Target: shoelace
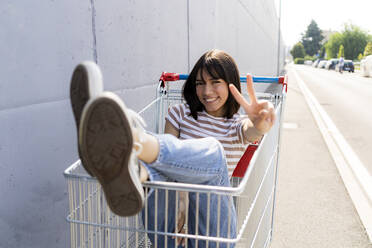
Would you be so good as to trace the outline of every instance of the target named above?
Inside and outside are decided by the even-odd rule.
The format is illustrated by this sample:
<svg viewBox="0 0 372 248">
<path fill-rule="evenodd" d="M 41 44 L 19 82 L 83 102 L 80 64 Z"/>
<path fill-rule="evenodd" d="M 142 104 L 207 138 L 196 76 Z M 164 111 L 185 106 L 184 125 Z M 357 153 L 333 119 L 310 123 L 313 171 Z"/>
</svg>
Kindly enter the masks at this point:
<svg viewBox="0 0 372 248">
<path fill-rule="evenodd" d="M 145 136 L 144 136 L 146 124 L 143 118 L 136 112 L 130 109 L 128 109 L 128 114 L 132 122 L 132 126 L 137 130 L 137 134 L 138 136 L 139 142 L 134 142 L 133 148 L 136 155 L 139 155 L 142 151 L 143 147 L 141 143 L 145 142 L 146 140 Z"/>
</svg>

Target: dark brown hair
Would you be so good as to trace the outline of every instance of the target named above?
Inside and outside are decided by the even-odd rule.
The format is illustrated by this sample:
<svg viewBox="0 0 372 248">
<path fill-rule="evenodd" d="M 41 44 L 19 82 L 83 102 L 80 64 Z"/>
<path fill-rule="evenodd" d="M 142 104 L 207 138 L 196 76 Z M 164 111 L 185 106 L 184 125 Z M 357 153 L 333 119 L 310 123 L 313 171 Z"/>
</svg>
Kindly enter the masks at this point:
<svg viewBox="0 0 372 248">
<path fill-rule="evenodd" d="M 200 112 L 204 110 L 204 106 L 203 105 L 198 98 L 196 92 L 196 84 L 195 84 L 198 72 L 200 71 L 202 77 L 204 69 L 213 79 L 222 79 L 228 84 L 234 84 L 237 89 L 241 92 L 240 79 L 240 75 L 236 64 L 233 58 L 225 52 L 220 50 L 215 49 L 204 53 L 196 63 L 188 77 L 183 87 L 183 97 L 190 108 L 191 114 L 196 121 L 197 119 L 197 112 Z M 228 98 L 224 106 L 225 112 L 223 116 L 227 118 L 232 118 L 233 115 L 239 111 L 240 105 L 235 99 L 229 91 Z"/>
</svg>

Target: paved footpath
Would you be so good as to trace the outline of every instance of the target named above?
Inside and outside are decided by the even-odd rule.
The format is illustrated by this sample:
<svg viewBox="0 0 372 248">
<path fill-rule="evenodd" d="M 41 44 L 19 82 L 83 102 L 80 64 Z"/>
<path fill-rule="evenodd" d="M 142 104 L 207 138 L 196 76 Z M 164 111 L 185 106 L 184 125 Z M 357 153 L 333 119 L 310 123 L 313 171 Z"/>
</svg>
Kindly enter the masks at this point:
<svg viewBox="0 0 372 248">
<path fill-rule="evenodd" d="M 372 248 L 361 222 L 324 141 L 293 75 L 289 70 L 289 86 L 283 124 L 277 192 L 273 239 L 270 248 L 356 248 Z"/>
</svg>

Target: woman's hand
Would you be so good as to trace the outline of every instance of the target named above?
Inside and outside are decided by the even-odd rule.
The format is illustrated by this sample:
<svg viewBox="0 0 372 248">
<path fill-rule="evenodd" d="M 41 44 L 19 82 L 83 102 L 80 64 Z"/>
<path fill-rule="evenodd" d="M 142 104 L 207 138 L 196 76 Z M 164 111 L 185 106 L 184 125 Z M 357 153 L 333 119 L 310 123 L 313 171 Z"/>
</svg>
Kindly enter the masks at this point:
<svg viewBox="0 0 372 248">
<path fill-rule="evenodd" d="M 245 111 L 252 123 L 254 128 L 258 135 L 262 135 L 261 136 L 269 131 L 273 125 L 275 120 L 275 113 L 273 104 L 271 102 L 264 100 L 258 101 L 254 90 L 252 77 L 249 73 L 247 76 L 247 89 L 248 95 L 250 99 L 250 103 L 246 100 L 233 84 L 229 84 L 229 89 L 233 96 Z"/>
</svg>

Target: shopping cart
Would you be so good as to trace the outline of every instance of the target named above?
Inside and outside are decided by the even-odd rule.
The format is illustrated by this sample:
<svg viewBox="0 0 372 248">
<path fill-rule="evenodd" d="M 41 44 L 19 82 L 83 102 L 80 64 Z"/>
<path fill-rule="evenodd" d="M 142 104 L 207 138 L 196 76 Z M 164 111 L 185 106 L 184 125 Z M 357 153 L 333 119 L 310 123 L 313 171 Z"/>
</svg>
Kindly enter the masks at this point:
<svg viewBox="0 0 372 248">
<path fill-rule="evenodd" d="M 129 217 L 119 217 L 112 213 L 106 203 L 103 192 L 97 181 L 86 173 L 79 159 L 65 170 L 64 175 L 67 181 L 69 197 L 69 213 L 66 220 L 70 223 L 71 237 L 71 247 L 176 247 L 176 241 L 174 237 L 185 238 L 187 247 L 268 247 L 272 236 L 279 149 L 282 115 L 286 96 L 287 80 L 282 77 L 253 77 L 256 94 L 259 99 L 267 99 L 273 103 L 277 117 L 272 128 L 259 143 L 248 146 L 236 168 L 231 179 L 231 187 L 219 187 L 171 182 L 144 182 L 145 196 L 146 200 L 150 189 L 154 190 L 154 202 L 145 201 L 144 210 L 135 216 Z M 178 233 L 174 232 L 178 219 L 174 218 L 174 227 L 170 228 L 166 225 L 161 229 L 157 223 L 163 222 L 167 223 L 171 217 L 168 212 L 173 210 L 176 217 L 179 209 L 178 204 L 181 192 L 187 196 L 193 194 L 196 202 L 194 210 L 186 208 L 186 223 L 188 223 L 189 210 L 198 213 L 200 208 L 207 209 L 207 219 L 210 218 L 209 212 L 211 208 L 209 200 L 213 196 L 217 196 L 217 223 L 225 219 L 230 225 L 234 212 L 220 213 L 221 198 L 227 196 L 236 209 L 236 236 L 221 237 L 219 230 L 211 235 L 209 224 L 205 234 L 198 233 L 199 215 L 195 214 L 195 232 Z M 166 114 L 169 106 L 176 103 L 182 102 L 181 92 L 183 80 L 187 79 L 187 74 L 163 73 L 158 86 L 156 99 L 139 112 L 148 125 L 147 129 L 153 132 L 162 133 Z M 164 202 L 167 211 L 161 219 L 156 215 L 149 215 L 148 210 L 153 208 L 156 214 L 159 200 Z M 246 77 L 241 77 L 243 95 L 247 97 L 246 90 Z M 206 204 L 199 204 L 199 199 L 204 196 L 207 200 Z M 190 198 L 186 197 L 186 205 Z"/>
</svg>

